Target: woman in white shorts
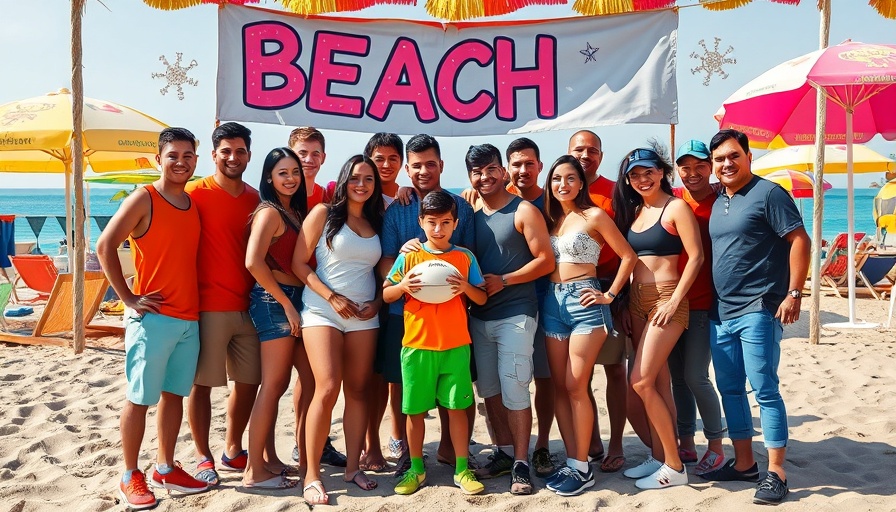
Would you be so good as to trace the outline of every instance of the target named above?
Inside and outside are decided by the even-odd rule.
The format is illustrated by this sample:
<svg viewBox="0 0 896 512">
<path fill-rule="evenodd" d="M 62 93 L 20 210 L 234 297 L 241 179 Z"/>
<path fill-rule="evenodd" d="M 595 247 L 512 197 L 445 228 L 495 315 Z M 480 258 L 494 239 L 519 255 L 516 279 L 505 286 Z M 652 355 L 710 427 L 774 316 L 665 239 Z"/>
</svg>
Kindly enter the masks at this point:
<svg viewBox="0 0 896 512">
<path fill-rule="evenodd" d="M 358 154 L 350 158 L 340 171 L 332 204 L 315 206 L 303 223 L 293 261 L 293 270 L 307 284 L 303 294 L 302 331 L 316 386 L 306 420 L 306 447 L 308 465 L 304 498 L 311 504 L 327 503 L 328 497 L 319 479 L 319 460 L 330 429 L 332 412 L 342 384 L 345 398 L 344 425 L 347 461 L 344 480 L 354 483 L 364 490 L 374 489 L 377 484 L 358 468 L 367 420 L 365 392 L 372 370 L 379 324 L 378 315 L 381 299 L 374 270 L 381 256 L 379 236 L 382 227 L 384 210 L 380 179 L 373 161 Z M 313 253 L 317 263 L 316 271 L 312 271 L 308 263 Z"/>
</svg>

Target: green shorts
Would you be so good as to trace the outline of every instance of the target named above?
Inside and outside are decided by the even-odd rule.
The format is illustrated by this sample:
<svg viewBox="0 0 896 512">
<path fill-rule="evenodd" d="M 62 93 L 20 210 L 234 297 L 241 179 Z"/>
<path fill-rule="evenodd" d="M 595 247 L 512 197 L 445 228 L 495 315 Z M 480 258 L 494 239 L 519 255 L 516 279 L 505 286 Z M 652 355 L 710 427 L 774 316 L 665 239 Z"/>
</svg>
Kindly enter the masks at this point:
<svg viewBox="0 0 896 512">
<path fill-rule="evenodd" d="M 403 384 L 402 403 L 402 412 L 408 415 L 423 414 L 439 405 L 448 409 L 459 410 L 467 409 L 474 403 L 470 366 L 470 344 L 445 351 L 436 351 L 402 347 L 401 352 L 401 371 Z"/>
</svg>

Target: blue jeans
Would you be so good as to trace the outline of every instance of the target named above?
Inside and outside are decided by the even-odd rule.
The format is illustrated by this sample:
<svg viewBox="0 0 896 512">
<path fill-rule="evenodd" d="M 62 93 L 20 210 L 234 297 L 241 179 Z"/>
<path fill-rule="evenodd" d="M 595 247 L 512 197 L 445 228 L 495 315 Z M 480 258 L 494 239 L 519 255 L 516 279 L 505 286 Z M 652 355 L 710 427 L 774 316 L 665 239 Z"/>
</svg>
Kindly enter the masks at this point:
<svg viewBox="0 0 896 512">
<path fill-rule="evenodd" d="M 760 420 L 766 448 L 786 448 L 788 437 L 786 408 L 779 392 L 779 381 L 777 371 L 780 359 L 780 343 L 784 327 L 768 310 L 763 310 L 720 322 L 712 321 L 710 343 L 717 387 L 720 394 L 730 436 L 733 441 L 753 438 L 752 418 L 744 381 L 748 378 L 760 409 Z"/>
</svg>

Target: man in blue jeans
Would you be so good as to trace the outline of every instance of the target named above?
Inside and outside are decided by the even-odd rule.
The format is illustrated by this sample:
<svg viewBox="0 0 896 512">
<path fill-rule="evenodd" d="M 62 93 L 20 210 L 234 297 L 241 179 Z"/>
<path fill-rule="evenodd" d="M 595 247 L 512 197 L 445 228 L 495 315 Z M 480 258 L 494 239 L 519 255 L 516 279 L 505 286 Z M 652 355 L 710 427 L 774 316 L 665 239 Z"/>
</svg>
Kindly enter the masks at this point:
<svg viewBox="0 0 896 512">
<path fill-rule="evenodd" d="M 783 467 L 788 437 L 786 409 L 779 391 L 778 369 L 783 326 L 799 319 L 801 293 L 808 271 L 810 242 L 798 210 L 789 194 L 778 185 L 753 175 L 751 171 L 752 156 L 747 135 L 734 130 L 722 130 L 713 137 L 710 147 L 714 173 L 723 187 L 710 215 L 709 231 L 712 242 L 712 271 L 716 300 L 711 316 L 712 326 L 710 342 L 717 383 L 736 457 L 717 470 L 702 475 L 705 479 L 721 481 L 759 481 L 760 475 L 752 451 L 752 419 L 744 381 L 748 378 L 760 410 L 760 420 L 769 460 L 768 471 L 754 495 L 754 503 L 778 504 L 788 493 L 786 473 Z"/>
</svg>

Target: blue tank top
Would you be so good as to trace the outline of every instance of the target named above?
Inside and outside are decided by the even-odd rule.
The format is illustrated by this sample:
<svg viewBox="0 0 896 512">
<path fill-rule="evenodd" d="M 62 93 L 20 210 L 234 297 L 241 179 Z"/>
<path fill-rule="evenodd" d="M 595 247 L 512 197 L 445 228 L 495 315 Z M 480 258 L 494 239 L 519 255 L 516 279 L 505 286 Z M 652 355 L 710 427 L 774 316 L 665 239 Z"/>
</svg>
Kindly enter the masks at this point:
<svg viewBox="0 0 896 512">
<path fill-rule="evenodd" d="M 633 231 L 630 227 L 626 237 L 630 245 L 638 256 L 666 256 L 679 255 L 683 249 L 683 245 L 680 236 L 669 233 L 662 225 L 662 218 L 666 208 L 670 202 L 675 198 L 673 197 L 666 202 L 656 223 L 649 228 L 641 232 Z"/>
</svg>

